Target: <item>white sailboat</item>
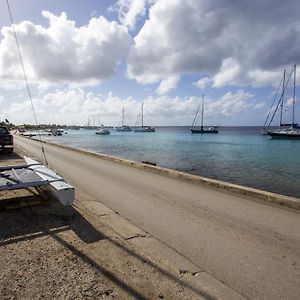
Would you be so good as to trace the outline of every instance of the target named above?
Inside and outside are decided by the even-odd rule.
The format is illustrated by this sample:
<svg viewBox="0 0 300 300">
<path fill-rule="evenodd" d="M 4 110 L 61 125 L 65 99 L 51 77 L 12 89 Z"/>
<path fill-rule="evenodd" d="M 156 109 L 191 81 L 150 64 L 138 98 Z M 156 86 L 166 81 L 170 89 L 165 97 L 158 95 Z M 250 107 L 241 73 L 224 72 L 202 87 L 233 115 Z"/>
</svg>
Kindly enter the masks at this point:
<svg viewBox="0 0 300 300">
<path fill-rule="evenodd" d="M 142 101 L 141 116 L 141 127 L 135 127 L 134 130 L 136 132 L 155 132 L 155 128 L 150 126 L 144 126 L 143 111 L 143 107 L 144 103 Z"/>
<path fill-rule="evenodd" d="M 62 204 L 66 206 L 73 204 L 75 197 L 75 189 L 60 176 L 50 169 L 31 158 L 25 156 L 24 158 L 26 162 L 35 173 L 43 180 L 47 181 L 49 183 L 46 185 L 42 185 L 40 188 L 48 192 L 57 200 Z"/>
<path fill-rule="evenodd" d="M 107 128 L 102 124 L 96 131 L 95 134 L 98 135 L 108 135 L 110 134 L 110 130 Z"/>
<path fill-rule="evenodd" d="M 201 115 L 201 127 L 199 128 L 197 128 L 194 126 L 196 122 L 199 112 L 200 107 L 200 103 L 199 105 L 196 112 L 191 128 L 191 133 L 197 133 L 201 134 L 210 133 L 218 133 L 218 131 L 217 126 L 210 127 L 208 128 L 204 128 L 203 124 L 204 106 L 204 95 L 202 96 Z"/>
<path fill-rule="evenodd" d="M 286 80 L 286 69 L 284 69 L 283 76 L 276 91 L 274 98 L 266 117 L 263 128 L 261 131 L 262 136 L 263 135 L 268 135 L 269 128 L 279 108 L 280 110 L 279 127 L 281 130 L 285 130 L 297 124 L 287 123 L 283 123 L 283 112 L 284 104 L 285 92 L 292 74 L 293 74 L 294 70 L 291 71 Z M 280 86 L 281 88 L 281 92 L 280 97 L 278 102 L 277 100 L 277 105 L 275 102 L 279 94 Z M 282 83 L 282 88 L 281 86 Z"/>
<path fill-rule="evenodd" d="M 293 74 L 294 74 L 293 95 L 292 119 L 292 124 L 282 124 L 282 110 L 281 108 L 280 122 L 280 127 L 283 126 L 291 126 L 290 128 L 284 129 L 280 128 L 276 130 L 268 131 L 267 132 L 268 135 L 273 138 L 288 139 L 300 139 L 300 129 L 297 123 L 295 123 L 295 116 L 296 96 L 296 65 L 294 65 Z M 283 106 L 283 98 L 282 96 L 281 103 L 281 107 Z"/>
<path fill-rule="evenodd" d="M 46 166 L 31 158 L 25 156 L 26 165 L 22 165 L 6 166 L 0 167 L 1 171 L 7 171 L 5 184 L 0 185 L 0 190 L 12 190 L 19 189 L 36 188 L 37 191 L 45 190 L 51 194 L 54 198 L 58 200 L 64 205 L 72 205 L 75 198 L 75 192 L 74 187 L 67 183 L 62 177 L 57 174 L 53 170 L 49 169 L 44 148 L 40 134 L 39 138 L 41 146 L 41 152 L 43 155 L 45 160 Z M 7 0 L 7 6 L 10 17 L 11 23 L 18 52 L 24 77 L 25 84 L 27 88 L 29 98 L 31 103 L 31 107 L 35 118 L 36 126 L 39 127 L 39 124 L 37 120 L 36 115 L 26 74 L 17 36 L 14 25 L 12 14 L 9 3 Z M 20 173 L 17 173 L 19 169 Z"/>
<path fill-rule="evenodd" d="M 124 125 L 124 108 L 123 106 L 122 115 L 122 123 L 121 127 L 117 127 L 116 130 L 116 131 L 121 132 L 129 132 L 133 130 L 127 125 Z"/>
</svg>

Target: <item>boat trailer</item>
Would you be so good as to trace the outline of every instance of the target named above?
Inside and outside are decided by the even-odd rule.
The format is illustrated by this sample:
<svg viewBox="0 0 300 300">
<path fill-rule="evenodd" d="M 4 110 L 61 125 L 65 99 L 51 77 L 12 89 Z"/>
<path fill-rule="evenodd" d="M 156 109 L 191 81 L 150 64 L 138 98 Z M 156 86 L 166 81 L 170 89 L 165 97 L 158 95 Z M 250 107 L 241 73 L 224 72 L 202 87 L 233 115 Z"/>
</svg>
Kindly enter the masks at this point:
<svg viewBox="0 0 300 300">
<path fill-rule="evenodd" d="M 40 193 L 45 192 L 57 200 L 62 204 L 66 206 L 73 204 L 75 196 L 75 191 L 74 187 L 69 184 L 60 176 L 53 171 L 42 164 L 28 157 L 24 157 L 27 164 L 7 166 L 0 166 L 0 191 L 14 190 L 21 189 L 34 188 Z"/>
</svg>

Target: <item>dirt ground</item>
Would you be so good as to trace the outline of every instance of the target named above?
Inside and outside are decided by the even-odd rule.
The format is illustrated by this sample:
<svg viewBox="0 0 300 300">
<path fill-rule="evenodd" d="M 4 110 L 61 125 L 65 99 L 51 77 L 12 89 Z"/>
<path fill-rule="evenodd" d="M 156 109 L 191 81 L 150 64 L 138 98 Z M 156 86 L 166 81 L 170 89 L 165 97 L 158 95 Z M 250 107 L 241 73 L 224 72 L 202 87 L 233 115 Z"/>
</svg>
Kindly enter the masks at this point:
<svg viewBox="0 0 300 300">
<path fill-rule="evenodd" d="M 145 256 L 131 242 L 131 238 L 126 238 L 113 229 L 108 223 L 105 214 L 99 216 L 87 208 L 83 203 L 94 200 L 84 193 L 77 193 L 75 204 L 71 207 L 65 207 L 52 200 L 43 200 L 35 191 L 20 190 L 16 191 L 0 191 L 0 299 L 138 299 L 200 299 L 209 298 L 203 291 L 193 289 L 181 279 L 181 275 L 171 272 L 162 265 L 159 260 L 152 260 Z M 0 154 L 0 165 L 8 165 L 22 163 L 22 158 L 16 154 L 8 155 Z"/>
</svg>

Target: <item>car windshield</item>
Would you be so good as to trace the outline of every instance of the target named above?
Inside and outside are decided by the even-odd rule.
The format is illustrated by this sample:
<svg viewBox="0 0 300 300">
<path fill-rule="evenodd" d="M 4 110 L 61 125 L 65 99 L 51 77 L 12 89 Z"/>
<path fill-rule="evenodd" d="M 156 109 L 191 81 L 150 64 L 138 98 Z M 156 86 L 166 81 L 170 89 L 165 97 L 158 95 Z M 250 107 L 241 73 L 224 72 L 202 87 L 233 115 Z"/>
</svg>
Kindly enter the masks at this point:
<svg viewBox="0 0 300 300">
<path fill-rule="evenodd" d="M 0 134 L 8 134 L 9 132 L 7 128 L 5 127 L 0 127 Z"/>
</svg>

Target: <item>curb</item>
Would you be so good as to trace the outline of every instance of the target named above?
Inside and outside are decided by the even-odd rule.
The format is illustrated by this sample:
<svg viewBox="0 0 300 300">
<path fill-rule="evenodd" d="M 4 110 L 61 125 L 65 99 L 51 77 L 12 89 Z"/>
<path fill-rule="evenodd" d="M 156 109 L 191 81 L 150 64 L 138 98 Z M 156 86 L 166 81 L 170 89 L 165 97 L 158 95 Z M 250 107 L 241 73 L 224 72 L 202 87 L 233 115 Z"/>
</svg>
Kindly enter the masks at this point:
<svg viewBox="0 0 300 300">
<path fill-rule="evenodd" d="M 47 141 L 42 141 L 42 143 L 47 144 L 80 153 L 91 156 L 111 161 L 125 165 L 134 167 L 138 169 L 141 169 L 168 176 L 169 177 L 183 179 L 203 186 L 215 188 L 219 190 L 223 190 L 228 191 L 233 193 L 255 198 L 263 201 L 269 203 L 300 210 L 300 199 L 295 197 L 287 196 L 279 194 L 244 186 L 213 179 L 178 171 L 166 168 L 142 163 L 104 154 L 98 153 L 92 151 L 76 148 L 55 143 Z M 40 140 L 30 138 L 30 140 L 34 140 L 40 142 Z"/>
<path fill-rule="evenodd" d="M 78 200 L 79 205 L 85 208 L 91 216 L 99 218 L 121 236 L 125 240 L 130 242 L 146 259 L 153 263 L 161 265 L 162 270 L 166 270 L 174 274 L 179 281 L 185 284 L 192 293 L 199 297 L 199 293 L 204 299 L 213 300 L 246 300 L 243 296 L 233 289 L 212 276 L 205 271 L 201 270 L 190 261 L 167 245 L 160 241 L 115 212 L 99 202 L 94 201 L 91 199 L 85 202 Z M 80 199 L 80 194 L 77 198 Z"/>
</svg>

